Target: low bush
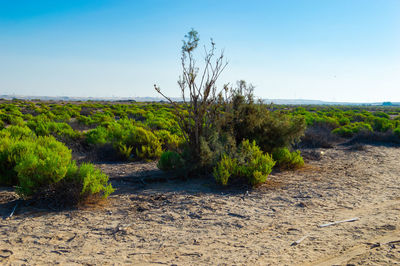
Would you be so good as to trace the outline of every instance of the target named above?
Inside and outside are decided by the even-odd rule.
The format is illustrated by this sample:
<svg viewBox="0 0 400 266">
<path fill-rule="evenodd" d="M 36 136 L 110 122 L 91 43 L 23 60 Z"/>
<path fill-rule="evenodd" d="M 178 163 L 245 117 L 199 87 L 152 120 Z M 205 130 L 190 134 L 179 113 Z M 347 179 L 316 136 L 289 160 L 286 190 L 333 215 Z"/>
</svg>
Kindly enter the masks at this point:
<svg viewBox="0 0 400 266">
<path fill-rule="evenodd" d="M 140 126 L 135 121 L 127 119 L 122 119 L 117 122 L 107 122 L 96 128 L 87 132 L 86 135 L 86 140 L 89 144 L 102 145 L 108 143 L 112 144 L 115 150 L 119 153 L 121 158 L 125 160 L 146 160 L 158 158 L 162 152 L 162 145 L 158 137 L 154 133 L 147 129 Z"/>
<path fill-rule="evenodd" d="M 18 178 L 18 192 L 25 196 L 31 196 L 41 188 L 49 186 L 51 184 L 56 183 L 65 177 L 69 165 L 71 161 L 71 151 L 60 142 L 56 141 L 53 137 L 38 137 L 36 142 L 24 141 L 18 144 L 22 145 L 17 149 L 24 152 L 23 154 L 19 154 L 19 158 L 16 162 L 15 170 Z"/>
<path fill-rule="evenodd" d="M 398 137 L 399 139 L 400 137 L 400 127 L 398 127 L 393 130 L 394 135 Z"/>
<path fill-rule="evenodd" d="M 373 132 L 372 126 L 364 122 L 355 122 L 355 123 L 343 126 L 333 130 L 332 132 L 333 134 L 337 134 L 339 136 L 348 138 L 353 136 L 357 133 L 358 133 L 362 131 L 366 131 Z"/>
<path fill-rule="evenodd" d="M 47 136 L 52 135 L 56 137 L 67 138 L 74 140 L 78 139 L 81 135 L 80 132 L 73 130 L 69 124 L 63 122 L 59 122 L 51 121 L 46 116 L 40 115 L 31 120 L 27 122 L 27 126 L 35 132 L 39 136 Z"/>
<path fill-rule="evenodd" d="M 177 170 L 181 169 L 184 165 L 183 159 L 179 153 L 172 151 L 166 151 L 161 154 L 161 155 L 157 165 L 159 169 L 163 170 L 164 171 Z"/>
<path fill-rule="evenodd" d="M 338 142 L 339 138 L 337 135 L 333 134 L 332 133 L 330 128 L 318 126 L 311 126 L 306 129 L 305 134 L 301 139 L 302 140 L 298 143 L 297 147 L 304 148 L 331 148 L 335 145 L 334 144 Z"/>
<path fill-rule="evenodd" d="M 114 190 L 111 185 L 108 181 L 108 176 L 100 170 L 95 168 L 92 164 L 86 163 L 83 164 L 78 167 L 73 163 L 68 170 L 68 174 L 65 181 L 74 182 L 79 186 L 80 198 L 83 199 L 92 195 L 100 195 L 104 198 L 107 198 Z"/>
<path fill-rule="evenodd" d="M 95 169 L 93 165 L 85 164 L 77 168 L 75 161 L 71 160 L 71 151 L 62 143 L 58 141 L 52 136 L 41 136 L 37 137 L 29 128 L 25 127 L 12 126 L 0 132 L 0 185 L 16 186 L 17 193 L 24 198 L 34 196 L 52 187 L 61 187 L 54 185 L 64 183 L 75 188 L 80 191 L 80 200 L 88 196 L 101 194 L 103 197 L 107 197 L 113 190 L 110 184 L 108 184 L 108 177 L 99 170 Z"/>
<path fill-rule="evenodd" d="M 162 144 L 162 148 L 165 150 L 170 150 L 177 151 L 183 145 L 184 141 L 183 137 L 181 137 L 175 134 L 171 134 L 169 131 L 165 130 L 156 130 L 158 131 L 154 131 L 154 133 L 159 139 Z"/>
<path fill-rule="evenodd" d="M 214 168 L 213 174 L 216 181 L 223 185 L 227 185 L 230 179 L 243 179 L 253 186 L 265 182 L 275 163 L 271 156 L 262 152 L 260 148 L 257 146 L 255 141 L 250 143 L 249 140 L 244 140 L 239 146 L 236 154 L 232 156 L 224 155 Z"/>
<path fill-rule="evenodd" d="M 275 161 L 277 166 L 282 169 L 295 169 L 300 168 L 304 166 L 304 161 L 300 154 L 299 150 L 291 152 L 290 152 L 288 148 L 284 147 L 286 148 L 278 148 L 273 151 L 272 156 Z"/>
<path fill-rule="evenodd" d="M 366 144 L 374 145 L 389 144 L 396 144 L 396 145 L 400 144 L 400 132 L 399 130 L 397 134 L 395 129 L 394 131 L 391 130 L 387 130 L 389 131 L 383 132 L 382 132 L 361 131 L 355 134 L 346 144 L 348 145 L 361 143 Z"/>
<path fill-rule="evenodd" d="M 229 157 L 225 153 L 217 164 L 215 168 L 214 167 L 213 175 L 217 183 L 221 184 L 222 185 L 227 185 L 230 177 L 238 174 L 238 164 L 237 159 Z"/>
<path fill-rule="evenodd" d="M 248 87 L 244 81 L 238 83 L 239 88 L 232 91 L 232 100 L 226 104 L 226 111 L 219 122 L 221 130 L 229 132 L 234 136 L 237 143 L 239 143 L 244 139 L 254 140 L 264 152 L 271 152 L 276 148 L 287 147 L 299 141 L 304 134 L 306 126 L 304 117 L 300 115 L 292 115 L 277 111 L 270 111 L 267 105 L 260 103 L 255 103 L 254 97 L 252 93 L 252 86 Z"/>
<path fill-rule="evenodd" d="M 87 132 L 86 135 L 86 140 L 88 144 L 99 145 L 101 145 L 107 143 L 109 140 L 109 134 L 106 128 L 100 126 Z"/>
<path fill-rule="evenodd" d="M 140 127 L 134 127 L 132 131 L 128 135 L 124 135 L 118 142 L 118 147 L 121 147 L 121 145 L 125 145 L 132 148 L 134 152 L 133 159 L 137 160 L 144 159 L 153 159 L 157 158 L 161 155 L 162 151 L 161 143 L 157 137 L 150 131 Z"/>
</svg>

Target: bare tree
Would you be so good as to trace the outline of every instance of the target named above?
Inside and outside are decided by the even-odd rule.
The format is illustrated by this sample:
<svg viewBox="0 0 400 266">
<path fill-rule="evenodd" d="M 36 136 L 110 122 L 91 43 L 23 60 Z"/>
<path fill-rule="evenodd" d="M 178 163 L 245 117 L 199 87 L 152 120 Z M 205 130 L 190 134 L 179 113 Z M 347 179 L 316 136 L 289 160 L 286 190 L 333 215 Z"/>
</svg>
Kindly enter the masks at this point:
<svg viewBox="0 0 400 266">
<path fill-rule="evenodd" d="M 205 54 L 204 59 L 205 67 L 201 70 L 196 66 L 196 62 L 193 52 L 198 46 L 199 40 L 198 32 L 192 29 L 185 37 L 183 41 L 181 61 L 182 67 L 182 76 L 179 77 L 178 84 L 181 90 L 183 105 L 173 101 L 172 99 L 162 93 L 160 87 L 154 85 L 156 91 L 166 99 L 174 106 L 174 110 L 177 117 L 177 121 L 183 133 L 185 140 L 196 158 L 200 153 L 200 139 L 206 137 L 213 126 L 217 112 L 214 111 L 217 105 L 218 100 L 221 99 L 221 92 L 217 92 L 216 82 L 227 65 L 223 52 L 218 56 L 215 55 L 215 44 L 211 38 L 211 48 L 204 47 Z"/>
</svg>

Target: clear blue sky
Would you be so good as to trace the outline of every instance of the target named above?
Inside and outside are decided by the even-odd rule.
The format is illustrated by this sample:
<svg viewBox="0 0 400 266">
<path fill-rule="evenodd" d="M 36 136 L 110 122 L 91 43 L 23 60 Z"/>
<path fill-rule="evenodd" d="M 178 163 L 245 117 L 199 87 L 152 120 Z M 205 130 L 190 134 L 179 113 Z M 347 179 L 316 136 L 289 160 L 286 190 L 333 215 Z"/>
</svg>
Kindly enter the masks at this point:
<svg viewBox="0 0 400 266">
<path fill-rule="evenodd" d="M 50 0 L 46 1 L 0 0 L 0 94 L 48 95 L 55 96 L 157 96 L 152 84 L 157 83 L 170 96 L 180 96 L 176 80 L 180 73 L 180 49 L 183 37 L 192 27 L 198 31 L 203 44 L 208 44 L 209 38 L 213 37 L 218 49 L 223 49 L 230 63 L 221 78 L 221 83 L 232 82 L 243 79 L 256 85 L 256 95 L 263 98 L 314 99 L 333 101 L 400 101 L 400 0 L 319 0 L 231 1 L 217 0 L 187 1 L 159 0 L 139 1 L 69 0 L 62 1 Z"/>
</svg>

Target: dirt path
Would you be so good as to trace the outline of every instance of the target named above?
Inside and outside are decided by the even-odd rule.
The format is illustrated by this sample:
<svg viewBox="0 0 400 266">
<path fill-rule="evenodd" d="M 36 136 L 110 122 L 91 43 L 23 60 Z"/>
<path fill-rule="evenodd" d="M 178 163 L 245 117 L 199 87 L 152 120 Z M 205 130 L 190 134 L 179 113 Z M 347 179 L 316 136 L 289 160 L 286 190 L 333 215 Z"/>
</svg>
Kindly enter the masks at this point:
<svg viewBox="0 0 400 266">
<path fill-rule="evenodd" d="M 253 190 L 245 189 L 222 189 L 217 187 L 212 180 L 191 180 L 186 182 L 174 180 L 166 182 L 150 183 L 146 181 L 148 177 L 162 177 L 153 164 L 134 163 L 130 164 L 98 165 L 111 175 L 117 191 L 106 205 L 90 209 L 70 210 L 51 212 L 28 206 L 19 206 L 13 218 L 0 220 L 0 263 L 13 265 L 30 264 L 133 264 L 202 265 L 219 264 L 278 265 L 344 265 L 348 264 L 385 265 L 400 264 L 400 223 L 400 148 L 366 146 L 366 150 L 353 151 L 342 148 L 325 150 L 321 160 L 308 162 L 308 166 L 301 171 L 273 173 L 267 184 Z M 15 205 L 14 193 L 9 190 L 0 190 L 0 215 L 7 216 Z M 322 224 L 349 219 L 357 216 L 357 221 L 322 227 L 317 227 Z M 304 240 L 296 246 L 291 244 L 305 236 Z"/>
</svg>

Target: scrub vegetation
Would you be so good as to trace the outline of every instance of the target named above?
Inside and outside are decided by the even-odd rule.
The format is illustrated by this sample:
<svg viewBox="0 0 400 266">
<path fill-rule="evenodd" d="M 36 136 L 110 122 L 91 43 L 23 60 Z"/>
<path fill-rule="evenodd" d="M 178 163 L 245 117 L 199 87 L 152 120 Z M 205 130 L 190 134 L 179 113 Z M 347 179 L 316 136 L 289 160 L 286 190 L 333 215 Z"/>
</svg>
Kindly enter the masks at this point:
<svg viewBox="0 0 400 266">
<path fill-rule="evenodd" d="M 244 182 L 254 186 L 265 182 L 272 170 L 293 170 L 304 166 L 304 161 L 298 149 L 306 148 L 331 147 L 340 141 L 400 143 L 400 107 L 388 106 L 290 106 L 267 104 L 254 96 L 254 87 L 242 80 L 233 85 L 226 84 L 219 90 L 216 83 L 227 64 L 222 53 L 217 55 L 214 41 L 205 51 L 203 69 L 196 65 L 195 52 L 199 44 L 198 32 L 192 30 L 185 37 L 182 48 L 182 61 L 183 71 L 178 83 L 181 89 L 181 101 L 177 102 L 165 95 L 160 87 L 155 86 L 156 91 L 164 97 L 166 101 L 139 103 L 134 101 L 122 102 L 51 102 L 15 100 L 10 101 L 0 100 L 0 186 L 14 186 L 21 197 L 28 198 L 52 191 L 53 195 L 65 190 L 72 194 L 73 204 L 93 196 L 106 198 L 113 190 L 107 176 L 92 165 L 90 161 L 102 160 L 115 161 L 158 161 L 158 167 L 165 171 L 173 171 L 183 178 L 190 178 L 213 175 L 217 183 L 224 186 L 239 182 Z M 80 152 L 91 155 L 84 161 L 76 161 L 74 155 Z"/>
</svg>

